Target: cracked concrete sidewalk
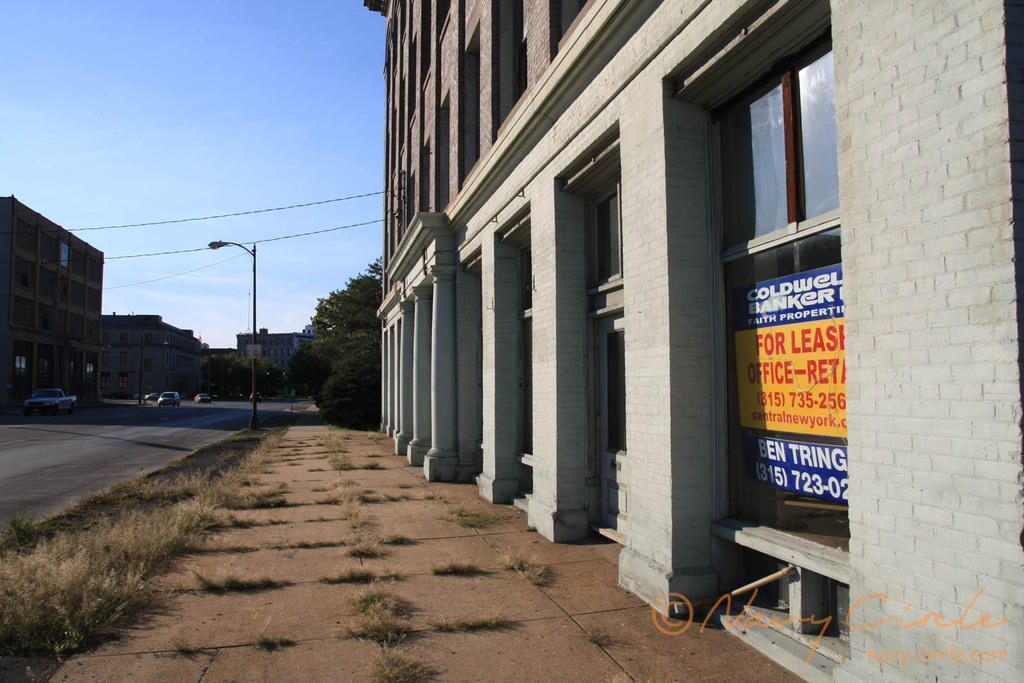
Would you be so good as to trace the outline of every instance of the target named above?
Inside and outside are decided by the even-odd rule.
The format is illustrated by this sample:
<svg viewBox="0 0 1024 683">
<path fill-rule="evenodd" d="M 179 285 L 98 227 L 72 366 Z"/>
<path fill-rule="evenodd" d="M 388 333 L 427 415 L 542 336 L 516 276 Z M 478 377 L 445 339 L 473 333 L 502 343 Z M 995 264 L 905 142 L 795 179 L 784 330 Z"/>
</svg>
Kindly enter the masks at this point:
<svg viewBox="0 0 1024 683">
<path fill-rule="evenodd" d="M 387 583 L 410 607 L 402 622 L 410 631 L 395 649 L 426 665 L 435 681 L 602 681 L 801 680 L 725 631 L 693 628 L 680 635 L 663 634 L 653 625 L 650 606 L 617 585 L 618 545 L 604 539 L 554 545 L 528 528 L 524 513 L 515 507 L 491 505 L 480 498 L 474 485 L 425 482 L 421 472 L 393 453 L 393 441 L 377 433 L 331 431 L 311 412 L 285 433 L 276 450 L 279 457 L 260 477 L 259 486 L 281 490 L 285 506 L 234 512 L 241 525 L 209 534 L 205 550 L 181 558 L 156 580 L 157 601 L 145 614 L 115 628 L 103 644 L 70 658 L 50 677 L 54 681 L 349 681 L 374 680 L 371 670 L 382 646 L 348 635 L 360 621 L 353 599 L 366 585 L 322 581 L 351 568 L 393 577 Z M 365 524 L 354 530 L 347 507 L 326 500 L 332 484 L 341 478 L 353 479 L 362 489 Z M 502 555 L 512 550 L 547 566 L 549 582 L 536 586 L 518 572 L 503 568 Z M 487 617 L 505 619 L 502 629 L 441 632 L 434 625 Z M 263 589 L 209 591 L 200 586 L 227 579 L 270 581 L 273 585 Z M 380 558 L 351 557 L 352 540 L 370 535 L 382 541 Z M 473 565 L 479 573 L 464 576 L 436 575 L 431 570 L 451 560 Z M 352 470 L 338 471 L 328 463 L 341 438 Z M 461 525 L 454 511 L 482 516 L 477 527 Z M 259 649 L 258 640 L 277 649 Z"/>
</svg>

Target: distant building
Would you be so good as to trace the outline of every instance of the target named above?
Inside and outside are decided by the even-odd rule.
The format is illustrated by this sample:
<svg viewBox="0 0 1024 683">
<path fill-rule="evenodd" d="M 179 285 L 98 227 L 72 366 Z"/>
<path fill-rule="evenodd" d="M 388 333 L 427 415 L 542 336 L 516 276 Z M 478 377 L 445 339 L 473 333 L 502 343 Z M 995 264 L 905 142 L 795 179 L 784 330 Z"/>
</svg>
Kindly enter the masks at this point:
<svg viewBox="0 0 1024 683">
<path fill-rule="evenodd" d="M 268 360 L 285 373 L 289 370 L 291 358 L 300 347 L 301 343 L 315 341 L 314 326 L 308 324 L 302 332 L 274 333 L 269 333 L 268 328 L 260 328 L 256 341 L 260 348 L 260 357 Z M 253 343 L 252 334 L 241 333 L 236 336 L 238 357 L 246 357 L 246 345 Z"/>
<path fill-rule="evenodd" d="M 103 253 L 12 197 L 0 197 L 0 358 L 0 386 L 7 387 L 0 397 L 0 405 L 16 404 L 37 388 L 56 386 L 76 394 L 80 402 L 96 401 L 98 396 L 98 368 L 103 272 Z"/>
<path fill-rule="evenodd" d="M 200 343 L 191 330 L 178 328 L 164 322 L 159 315 L 115 315 L 102 315 L 102 351 L 100 361 L 100 390 L 103 397 L 120 395 L 133 396 L 155 392 L 176 391 L 186 398 L 200 391 Z"/>
</svg>

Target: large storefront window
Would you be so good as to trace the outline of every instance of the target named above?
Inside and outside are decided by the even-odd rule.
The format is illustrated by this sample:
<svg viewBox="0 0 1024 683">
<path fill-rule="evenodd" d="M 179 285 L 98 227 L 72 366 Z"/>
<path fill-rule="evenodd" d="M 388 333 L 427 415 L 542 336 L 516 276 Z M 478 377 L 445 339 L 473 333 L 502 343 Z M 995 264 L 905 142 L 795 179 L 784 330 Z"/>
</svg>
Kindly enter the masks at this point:
<svg viewBox="0 0 1024 683">
<path fill-rule="evenodd" d="M 718 133 L 726 290 L 729 409 L 728 469 L 729 517 L 776 529 L 832 547 L 848 548 L 848 534 L 844 309 L 840 228 L 836 116 L 831 47 L 826 41 L 787 62 L 732 103 L 715 112 Z"/>
<path fill-rule="evenodd" d="M 728 331 L 730 407 L 729 471 L 730 515 L 738 519 L 777 528 L 826 545 L 845 548 L 848 541 L 847 494 L 845 356 L 840 239 L 838 228 L 725 264 L 728 291 Z"/>
</svg>

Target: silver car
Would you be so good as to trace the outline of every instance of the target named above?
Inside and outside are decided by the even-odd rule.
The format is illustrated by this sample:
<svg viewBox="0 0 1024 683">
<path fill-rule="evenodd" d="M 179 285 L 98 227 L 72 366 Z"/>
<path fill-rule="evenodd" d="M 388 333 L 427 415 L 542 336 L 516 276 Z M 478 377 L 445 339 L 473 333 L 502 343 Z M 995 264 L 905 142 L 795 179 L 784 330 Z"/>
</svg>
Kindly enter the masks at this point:
<svg viewBox="0 0 1024 683">
<path fill-rule="evenodd" d="M 163 392 L 158 399 L 157 404 L 159 407 L 168 406 L 180 406 L 180 397 L 178 392 Z"/>
</svg>

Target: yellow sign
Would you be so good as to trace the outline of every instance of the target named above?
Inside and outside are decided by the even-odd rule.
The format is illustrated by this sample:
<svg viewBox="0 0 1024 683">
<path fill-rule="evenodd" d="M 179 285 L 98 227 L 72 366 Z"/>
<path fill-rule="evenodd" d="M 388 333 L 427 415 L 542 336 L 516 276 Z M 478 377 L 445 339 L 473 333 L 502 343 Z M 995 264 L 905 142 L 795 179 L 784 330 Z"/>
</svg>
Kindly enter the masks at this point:
<svg viewBox="0 0 1024 683">
<path fill-rule="evenodd" d="M 846 374 L 843 318 L 828 318 L 799 323 L 742 330 L 735 333 L 739 405 L 741 427 L 831 437 L 846 437 Z"/>
</svg>

